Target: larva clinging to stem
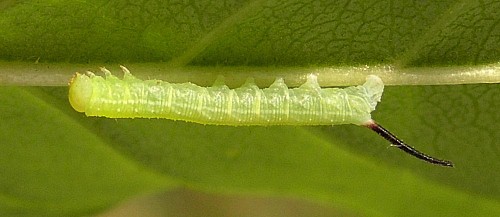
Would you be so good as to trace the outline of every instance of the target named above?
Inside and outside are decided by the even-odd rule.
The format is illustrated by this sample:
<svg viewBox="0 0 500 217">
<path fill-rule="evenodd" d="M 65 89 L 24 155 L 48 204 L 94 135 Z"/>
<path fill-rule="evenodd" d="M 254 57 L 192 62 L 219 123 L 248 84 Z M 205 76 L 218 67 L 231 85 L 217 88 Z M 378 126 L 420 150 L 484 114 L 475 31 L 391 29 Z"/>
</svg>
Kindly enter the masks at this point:
<svg viewBox="0 0 500 217">
<path fill-rule="evenodd" d="M 170 83 L 158 80 L 141 80 L 134 77 L 127 68 L 121 66 L 124 73 L 124 79 L 119 79 L 104 68 L 105 77 L 97 76 L 90 72 L 86 75 L 77 73 L 70 82 L 69 99 L 72 106 L 77 112 L 83 112 L 88 116 L 102 116 L 110 118 L 163 118 L 193 122 L 204 124 L 243 126 L 256 125 L 321 125 L 352 124 L 365 126 L 373 130 L 399 148 L 408 153 L 429 162 L 445 166 L 452 166 L 451 162 L 437 159 L 422 153 L 405 144 L 370 118 L 372 113 L 381 98 L 384 87 L 382 80 L 378 77 L 373 75 L 368 76 L 364 84 L 345 88 L 320 88 L 315 75 L 309 75 L 306 82 L 298 88 L 289 89 L 280 77 L 269 88 L 259 89 L 250 79 L 241 87 L 234 89 L 229 89 L 225 84 L 217 84 L 211 87 L 201 87 L 191 83 Z"/>
</svg>

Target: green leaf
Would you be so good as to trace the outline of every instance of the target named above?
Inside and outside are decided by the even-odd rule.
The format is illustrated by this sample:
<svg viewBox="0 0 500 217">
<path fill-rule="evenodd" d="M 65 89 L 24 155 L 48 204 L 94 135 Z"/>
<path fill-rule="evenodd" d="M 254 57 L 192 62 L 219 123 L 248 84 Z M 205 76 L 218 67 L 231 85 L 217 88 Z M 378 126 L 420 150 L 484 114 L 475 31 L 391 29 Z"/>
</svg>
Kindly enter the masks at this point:
<svg viewBox="0 0 500 217">
<path fill-rule="evenodd" d="M 300 84 L 305 73 L 318 73 L 324 86 L 357 84 L 368 74 L 378 74 L 388 83 L 394 85 L 435 84 L 468 84 L 441 86 L 387 86 L 381 103 L 373 115 L 376 120 L 416 148 L 437 157 L 452 160 L 457 166 L 452 169 L 430 165 L 406 155 L 366 129 L 356 126 L 300 127 L 221 127 L 152 119 L 118 120 L 86 117 L 73 111 L 67 101 L 67 88 L 0 87 L 0 216 L 82 216 L 94 214 L 130 197 L 181 187 L 218 194 L 258 195 L 302 198 L 368 216 L 496 216 L 500 214 L 499 150 L 500 62 L 500 1 L 441 1 L 437 2 L 407 1 L 262 1 L 194 1 L 182 2 L 150 1 L 5 1 L 0 3 L 0 84 L 21 85 L 65 85 L 75 71 L 96 70 L 98 66 L 124 64 L 144 78 L 152 76 L 179 82 L 194 81 L 208 86 L 219 73 L 233 79 L 232 86 L 237 86 L 248 76 L 255 77 L 263 87 L 279 75 L 292 85 Z"/>
<path fill-rule="evenodd" d="M 97 135 L 91 132 L 68 115 L 64 115 L 58 108 L 57 103 L 46 101 L 43 95 L 34 96 L 26 90 L 2 87 L 0 91 L 2 98 L 0 109 L 2 123 L 0 125 L 1 150 L 0 155 L 0 215 L 5 216 L 45 216 L 80 215 L 105 208 L 126 197 L 167 188 L 174 186 L 174 182 L 169 178 L 156 173 L 112 149 Z"/>
</svg>

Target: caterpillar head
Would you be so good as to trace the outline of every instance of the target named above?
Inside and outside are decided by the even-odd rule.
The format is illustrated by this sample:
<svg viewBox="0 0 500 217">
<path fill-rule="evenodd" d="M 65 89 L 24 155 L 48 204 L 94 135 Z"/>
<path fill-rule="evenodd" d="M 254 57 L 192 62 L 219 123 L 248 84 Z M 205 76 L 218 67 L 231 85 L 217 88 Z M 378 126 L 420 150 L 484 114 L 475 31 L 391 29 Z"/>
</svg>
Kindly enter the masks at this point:
<svg viewBox="0 0 500 217">
<path fill-rule="evenodd" d="M 71 105 L 76 111 L 81 112 L 85 112 L 86 107 L 91 98 L 93 90 L 92 85 L 92 81 L 90 77 L 89 76 L 78 73 L 76 73 L 71 80 L 69 84 L 70 88 L 69 89 L 69 100 Z"/>
</svg>

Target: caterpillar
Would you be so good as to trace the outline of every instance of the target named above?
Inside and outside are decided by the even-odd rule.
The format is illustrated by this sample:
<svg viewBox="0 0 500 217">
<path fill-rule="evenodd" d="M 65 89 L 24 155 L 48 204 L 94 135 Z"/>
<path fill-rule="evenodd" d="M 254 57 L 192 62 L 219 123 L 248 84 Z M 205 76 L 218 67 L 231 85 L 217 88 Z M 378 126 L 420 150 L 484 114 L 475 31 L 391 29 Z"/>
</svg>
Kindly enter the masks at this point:
<svg viewBox="0 0 500 217">
<path fill-rule="evenodd" d="M 123 80 L 116 77 L 107 69 L 101 68 L 105 76 L 97 76 L 91 72 L 84 74 L 76 73 L 69 83 L 69 102 L 76 111 L 83 112 L 88 116 L 99 116 L 111 118 L 164 118 L 205 124 L 243 126 L 259 125 L 263 126 L 276 125 L 323 125 L 354 124 L 368 127 L 402 150 L 416 157 L 431 163 L 453 167 L 450 161 L 440 160 L 418 151 L 400 140 L 384 128 L 371 119 L 371 113 L 381 99 L 384 87 L 382 80 L 374 75 L 367 76 L 366 81 L 363 85 L 341 88 L 321 88 L 318 83 L 316 75 L 308 75 L 306 82 L 297 88 L 288 88 L 283 79 L 279 77 L 269 88 L 259 89 L 251 78 L 239 88 L 230 89 L 222 82 L 216 82 L 212 87 L 203 87 L 190 83 L 171 83 L 158 80 L 141 80 L 133 76 L 126 67 L 120 66 L 124 73 Z"/>
</svg>

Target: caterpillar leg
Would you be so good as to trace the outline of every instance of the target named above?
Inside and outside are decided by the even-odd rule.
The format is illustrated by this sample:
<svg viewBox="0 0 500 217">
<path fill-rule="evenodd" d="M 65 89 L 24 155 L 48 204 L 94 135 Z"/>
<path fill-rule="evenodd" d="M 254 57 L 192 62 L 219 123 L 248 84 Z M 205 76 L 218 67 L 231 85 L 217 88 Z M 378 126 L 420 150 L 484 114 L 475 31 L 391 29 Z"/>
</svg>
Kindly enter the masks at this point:
<svg viewBox="0 0 500 217">
<path fill-rule="evenodd" d="M 406 144 L 401 140 L 399 139 L 393 134 L 374 121 L 372 120 L 363 125 L 371 129 L 384 138 L 389 141 L 393 145 L 407 153 L 422 160 L 426 161 L 430 163 L 437 164 L 443 166 L 452 167 L 454 166 L 452 162 L 451 161 L 443 160 L 438 159 L 421 152 Z"/>
</svg>

